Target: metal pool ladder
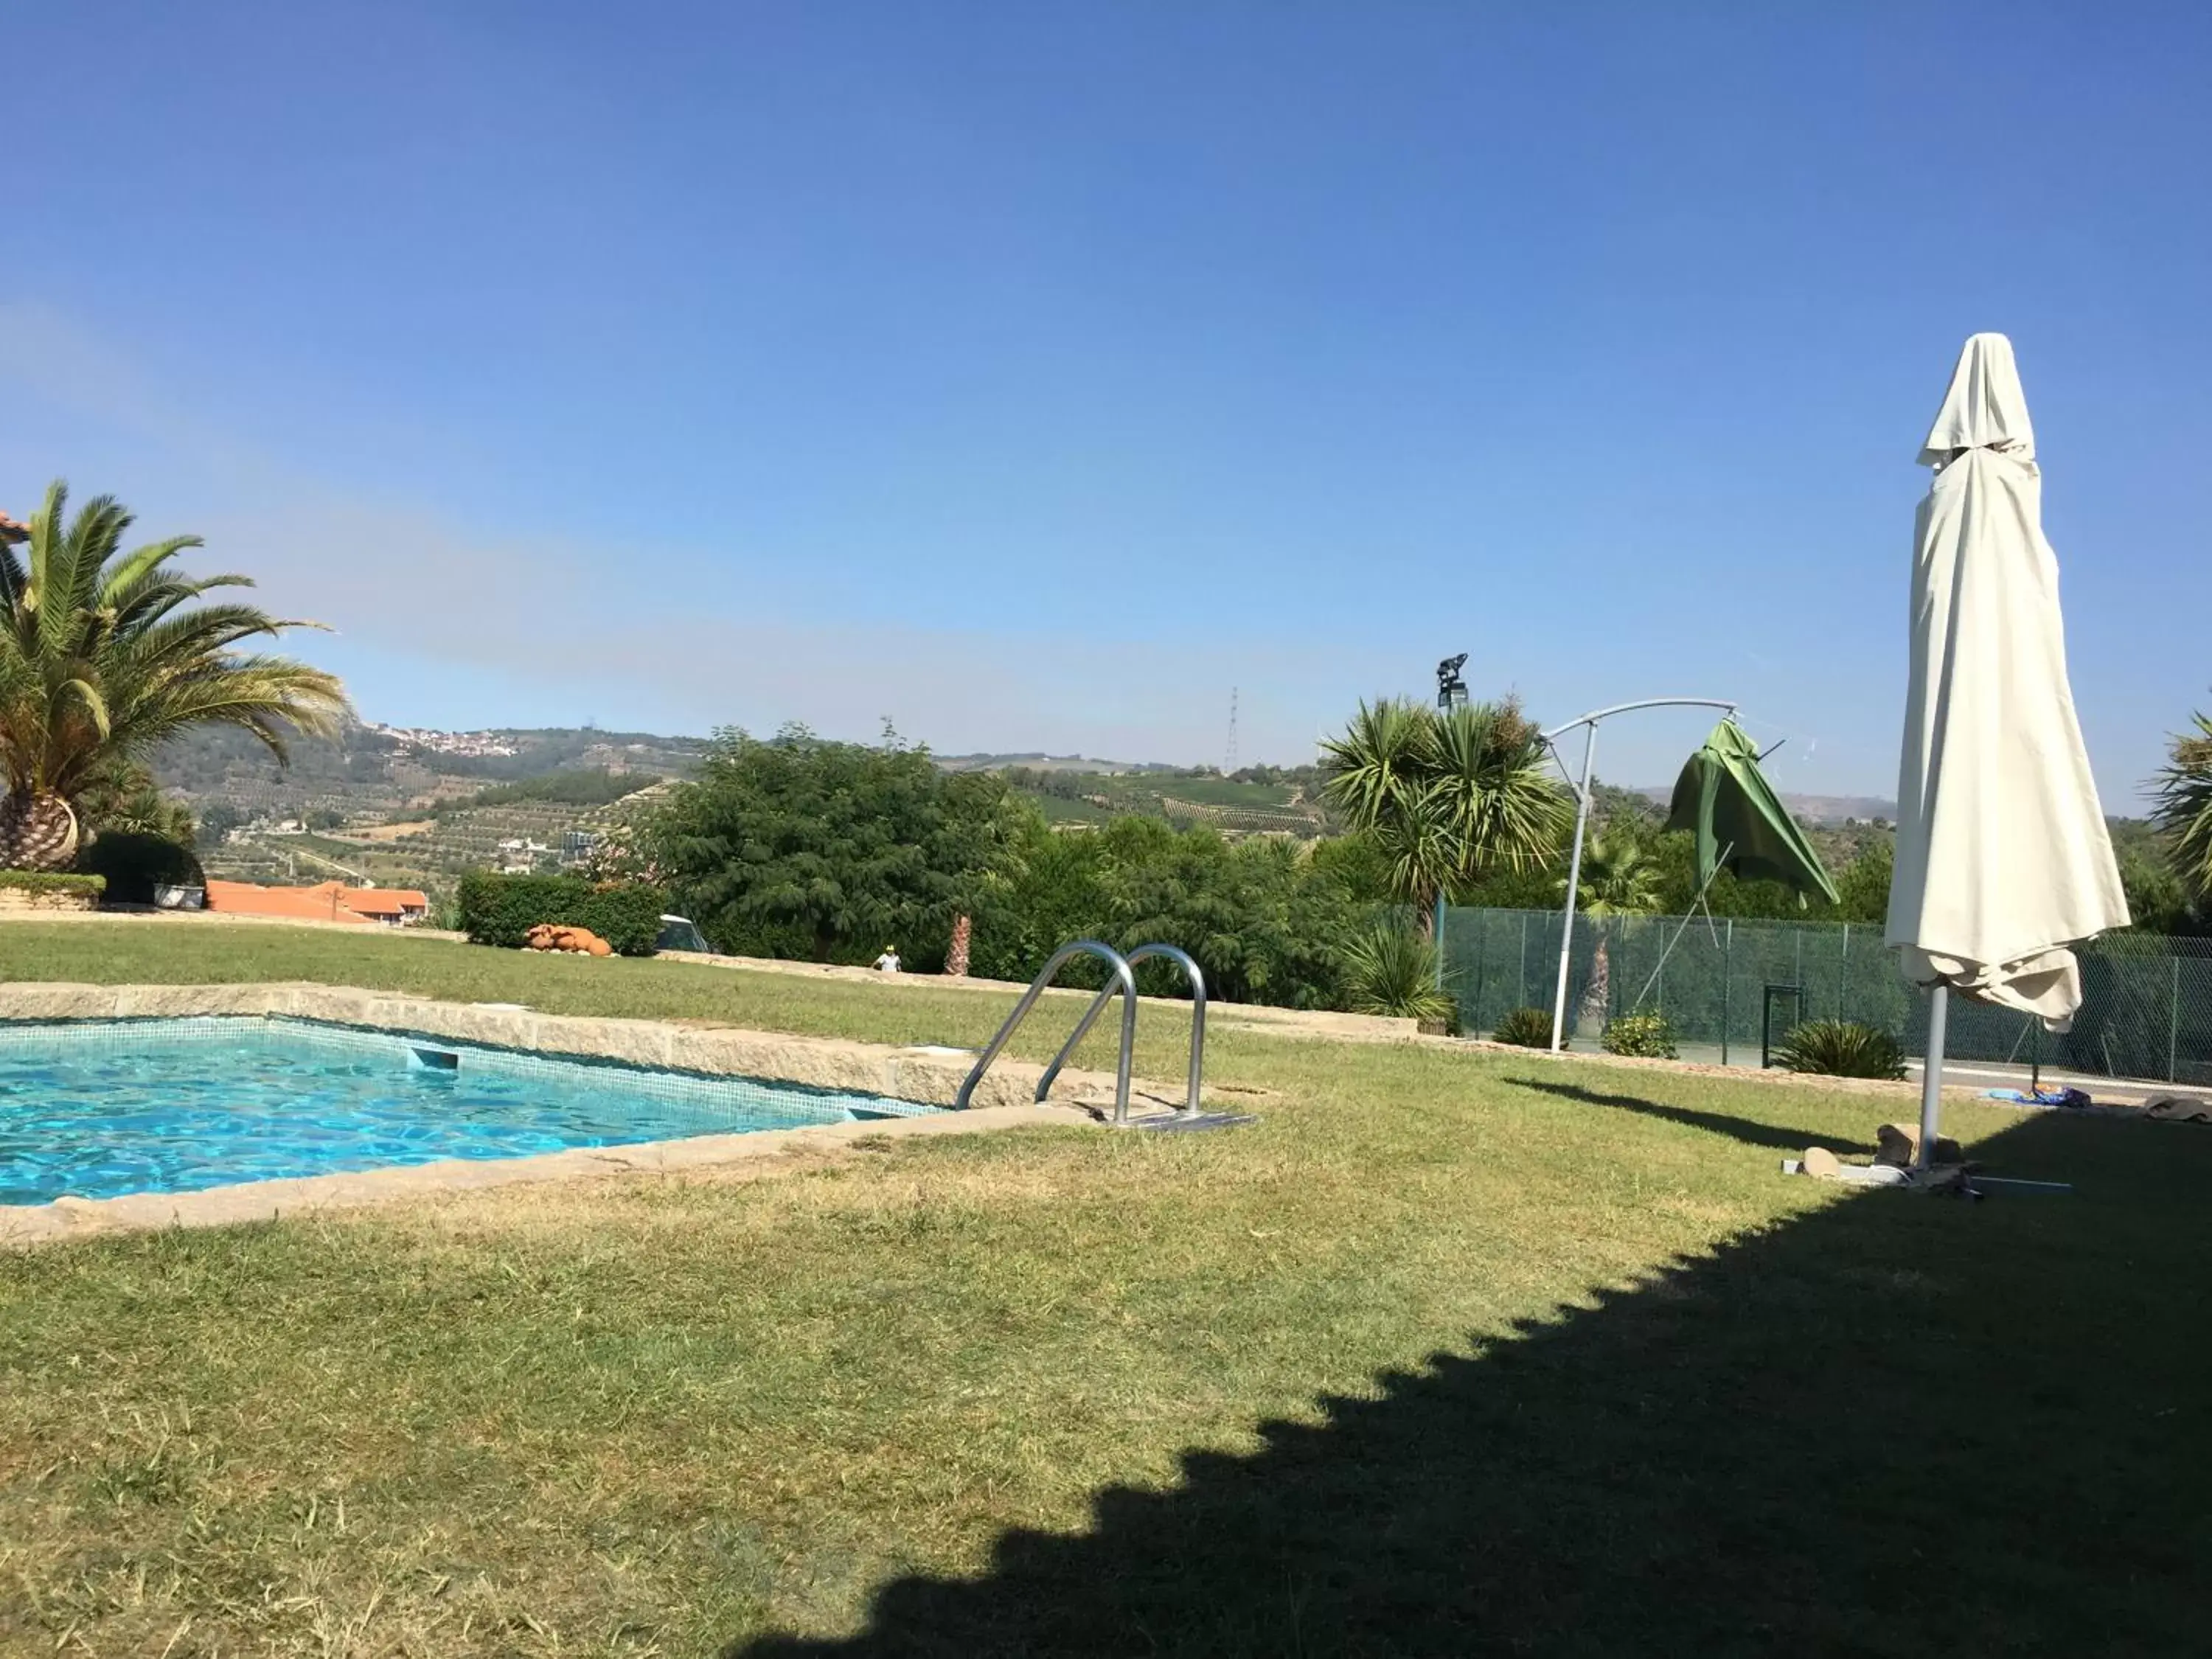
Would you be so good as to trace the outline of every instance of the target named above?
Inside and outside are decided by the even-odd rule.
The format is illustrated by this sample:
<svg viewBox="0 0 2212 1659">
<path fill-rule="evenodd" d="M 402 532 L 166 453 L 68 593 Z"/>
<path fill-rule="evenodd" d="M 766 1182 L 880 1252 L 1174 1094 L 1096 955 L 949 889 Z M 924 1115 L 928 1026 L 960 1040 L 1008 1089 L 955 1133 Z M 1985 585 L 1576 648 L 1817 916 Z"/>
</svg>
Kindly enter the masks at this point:
<svg viewBox="0 0 2212 1659">
<path fill-rule="evenodd" d="M 1093 955 L 1108 963 L 1111 976 L 1040 1079 L 1033 1098 L 1042 1103 L 1060 1070 L 1115 994 L 1122 996 L 1122 1006 L 1113 1122 L 1118 1127 L 1128 1124 L 1131 1072 L 1138 1002 L 1133 969 L 1137 963 L 1158 957 L 1179 964 L 1191 987 L 1193 1008 L 1186 1104 L 1175 1121 L 1189 1121 L 1200 1118 L 1206 994 L 1201 969 L 1184 951 L 1163 944 L 1147 944 L 1124 956 L 1097 940 L 1078 940 L 1060 947 L 1033 981 L 980 1056 L 956 1096 L 956 1108 L 967 1109 L 978 1083 L 1062 967 L 1078 954 Z"/>
</svg>

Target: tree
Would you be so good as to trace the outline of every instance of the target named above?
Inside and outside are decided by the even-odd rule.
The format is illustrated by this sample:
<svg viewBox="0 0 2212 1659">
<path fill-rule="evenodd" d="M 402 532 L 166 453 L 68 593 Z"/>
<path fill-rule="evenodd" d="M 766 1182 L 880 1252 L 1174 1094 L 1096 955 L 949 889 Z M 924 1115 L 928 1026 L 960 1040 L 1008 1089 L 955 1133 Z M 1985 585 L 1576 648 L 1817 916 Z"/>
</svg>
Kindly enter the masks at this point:
<svg viewBox="0 0 2212 1659">
<path fill-rule="evenodd" d="M 956 915 L 972 913 L 1014 827 L 1004 780 L 986 773 L 944 774 L 925 750 L 906 749 L 889 734 L 881 746 L 826 741 L 796 726 L 766 741 L 734 729 L 720 732 L 696 781 L 678 786 L 640 830 L 645 853 L 678 901 L 722 950 L 863 962 L 890 943 L 917 963 L 945 949 Z"/>
<path fill-rule="evenodd" d="M 113 497 L 95 497 L 68 520 L 65 486 L 55 482 L 30 523 L 24 550 L 0 543 L 0 867 L 58 868 L 70 863 L 80 842 L 79 801 L 167 738 L 194 727 L 216 724 L 245 728 L 283 761 L 291 732 L 331 733 L 348 705 L 336 678 L 289 659 L 235 651 L 240 642 L 314 624 L 275 619 L 258 608 L 235 602 L 196 603 L 217 588 L 252 586 L 249 578 L 231 574 L 188 580 L 171 562 L 200 539 L 185 536 L 120 552 L 132 516 Z"/>
<path fill-rule="evenodd" d="M 2152 817 L 2169 840 L 2172 861 L 2181 878 L 2198 894 L 2212 894 L 2212 718 L 2198 712 L 2191 716 L 2196 732 L 2175 737 L 2171 743 L 2169 761 L 2154 781 L 2155 805 Z"/>
<path fill-rule="evenodd" d="M 1303 1008 L 1343 1006 L 1341 947 L 1370 909 L 1333 865 L 1284 838 L 1253 837 L 1232 842 L 1208 825 L 1177 830 L 1161 819 L 1129 815 L 1095 829 L 1055 832 L 1032 812 L 1015 855 L 994 875 L 975 925 L 977 971 L 991 977 L 1027 980 L 1061 943 L 1087 936 L 1125 950 L 1155 942 L 1177 945 L 1198 961 L 1212 996 Z M 1180 974 L 1166 962 L 1147 962 L 1137 969 L 1141 988 L 1148 994 L 1182 995 Z M 1061 982 L 1095 988 L 1105 982 L 1102 967 L 1090 958 L 1069 963 Z"/>
<path fill-rule="evenodd" d="M 1577 908 L 1594 916 L 1653 914 L 1657 908 L 1662 872 L 1646 842 L 1625 824 L 1614 824 L 1586 842 L 1577 884 Z"/>
<path fill-rule="evenodd" d="M 240 827 L 246 822 L 246 813 L 230 801 L 216 800 L 205 805 L 198 809 L 197 840 L 200 847 L 211 848 L 221 846 L 230 831 Z"/>
<path fill-rule="evenodd" d="M 1393 897 L 1413 908 L 1423 934 L 1431 933 L 1437 896 L 1472 886 L 1494 871 L 1538 867 L 1553 854 L 1571 818 L 1568 796 L 1544 769 L 1541 738 L 1512 701 L 1469 705 L 1443 714 L 1411 700 L 1385 699 L 1360 705 L 1344 734 L 1323 742 L 1324 798 L 1373 843 L 1387 868 Z"/>
<path fill-rule="evenodd" d="M 1635 832 L 1633 819 L 1617 819 L 1585 844 L 1577 890 L 1577 907 L 1594 917 L 1651 914 L 1657 908 L 1662 872 L 1646 842 Z M 1590 974 L 1577 1022 L 1602 1018 L 1609 1005 L 1609 957 L 1607 938 L 1601 929 L 1593 956 Z"/>
<path fill-rule="evenodd" d="M 187 850 L 195 844 L 200 832 L 191 808 L 183 801 L 164 794 L 143 765 L 120 761 L 103 769 L 82 790 L 75 805 L 82 829 L 95 835 L 123 833 L 165 840 Z"/>
<path fill-rule="evenodd" d="M 1820 912 L 1840 921 L 1858 924 L 1885 925 L 1893 872 L 1894 841 L 1886 836 L 1869 842 L 1863 850 L 1838 872 L 1835 880 L 1840 902 L 1832 911 Z"/>
</svg>

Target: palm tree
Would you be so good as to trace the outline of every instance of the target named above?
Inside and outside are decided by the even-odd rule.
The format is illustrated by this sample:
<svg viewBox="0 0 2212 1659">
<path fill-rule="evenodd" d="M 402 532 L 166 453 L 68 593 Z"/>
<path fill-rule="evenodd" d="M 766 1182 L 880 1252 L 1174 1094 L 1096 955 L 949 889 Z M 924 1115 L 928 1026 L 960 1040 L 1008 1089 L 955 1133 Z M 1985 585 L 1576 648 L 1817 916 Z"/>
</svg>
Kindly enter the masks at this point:
<svg viewBox="0 0 2212 1659">
<path fill-rule="evenodd" d="M 231 725 L 253 732 L 283 763 L 289 732 L 330 733 L 349 705 L 336 678 L 289 659 L 234 650 L 241 641 L 314 624 L 275 619 L 256 607 L 234 602 L 194 603 L 216 588 L 252 586 L 250 579 L 229 574 L 188 580 L 169 562 L 200 538 L 184 536 L 119 552 L 131 515 L 113 497 L 96 497 L 66 520 L 67 490 L 58 480 L 31 520 L 22 551 L 0 538 L 0 867 L 58 868 L 73 859 L 81 836 L 76 802 L 169 736 L 196 725 Z"/>
<path fill-rule="evenodd" d="M 1434 712 L 1410 700 L 1382 699 L 1370 705 L 1362 701 L 1342 737 L 1328 738 L 1322 744 L 1323 798 L 1344 813 L 1354 831 L 1369 836 L 1385 860 L 1387 878 L 1394 896 L 1413 908 L 1423 932 L 1430 931 L 1434 896 L 1447 878 L 1449 860 L 1432 790 L 1437 770 Z"/>
<path fill-rule="evenodd" d="M 1653 913 L 1657 908 L 1662 872 L 1632 826 L 1618 823 L 1611 824 L 1585 844 L 1577 888 L 1577 907 L 1594 918 Z M 1605 931 L 1601 928 L 1593 956 L 1589 979 L 1576 1022 L 1577 1030 L 1587 1022 L 1602 1019 L 1609 1005 L 1609 955 Z"/>
<path fill-rule="evenodd" d="M 1662 869 L 1636 830 L 1626 824 L 1609 824 L 1585 844 L 1577 889 L 1577 907 L 1593 916 L 1650 914 L 1658 907 Z"/>
<path fill-rule="evenodd" d="M 82 832 L 96 836 L 112 831 L 153 836 L 187 848 L 196 843 L 199 827 L 191 808 L 184 801 L 164 794 L 148 769 L 136 762 L 124 762 L 105 769 L 90 781 L 71 804 Z"/>
<path fill-rule="evenodd" d="M 2183 878 L 2199 892 L 2212 893 L 2212 719 L 2199 712 L 2192 716 L 2197 732 L 2172 738 L 2169 763 L 2161 771 L 2154 786 L 2154 818 L 2170 841 L 2173 860 Z"/>
<path fill-rule="evenodd" d="M 1512 701 L 1471 705 L 1441 713 L 1409 699 L 1362 702 L 1344 734 L 1323 742 L 1324 797 L 1383 853 L 1394 895 L 1414 909 L 1422 933 L 1431 933 L 1436 899 L 1498 867 L 1528 869 L 1553 854 L 1569 821 L 1568 797 L 1544 770 L 1541 738 Z"/>
</svg>

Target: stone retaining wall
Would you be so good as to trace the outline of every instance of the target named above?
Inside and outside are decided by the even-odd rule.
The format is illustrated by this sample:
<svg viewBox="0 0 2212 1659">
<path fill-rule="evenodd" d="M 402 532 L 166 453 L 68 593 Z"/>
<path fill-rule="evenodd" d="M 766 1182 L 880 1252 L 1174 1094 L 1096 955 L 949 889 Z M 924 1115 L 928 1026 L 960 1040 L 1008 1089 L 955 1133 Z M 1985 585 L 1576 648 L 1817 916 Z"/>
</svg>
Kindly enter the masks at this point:
<svg viewBox="0 0 2212 1659">
<path fill-rule="evenodd" d="M 89 891 L 74 891 L 64 889 L 30 889 L 0 884 L 0 912 L 81 913 L 98 910 L 100 894 Z"/>
</svg>

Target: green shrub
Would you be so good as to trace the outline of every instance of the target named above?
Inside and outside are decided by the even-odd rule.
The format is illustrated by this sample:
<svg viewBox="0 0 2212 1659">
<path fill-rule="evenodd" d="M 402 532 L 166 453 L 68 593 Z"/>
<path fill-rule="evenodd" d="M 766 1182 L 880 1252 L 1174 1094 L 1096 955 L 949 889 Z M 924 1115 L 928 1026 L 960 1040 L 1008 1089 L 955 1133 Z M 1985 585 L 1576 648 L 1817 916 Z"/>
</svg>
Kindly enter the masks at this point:
<svg viewBox="0 0 2212 1659">
<path fill-rule="evenodd" d="M 1548 1011 L 1534 1007 L 1522 1007 L 1511 1010 L 1501 1018 L 1492 1035 L 1492 1041 L 1516 1046 L 1547 1049 L 1551 1047 L 1553 1030 L 1552 1016 Z M 1562 1049 L 1570 1045 L 1562 1042 Z"/>
<path fill-rule="evenodd" d="M 664 898 L 658 889 L 641 884 L 595 884 L 580 877 L 563 875 L 503 875 L 478 872 L 462 878 L 458 894 L 460 927 L 473 943 L 510 948 L 522 947 L 528 928 L 544 923 L 589 929 L 623 956 L 650 956 L 659 933 Z"/>
<path fill-rule="evenodd" d="M 1821 1018 L 1800 1024 L 1790 1032 L 1775 1051 L 1779 1066 L 1792 1072 L 1846 1077 L 1901 1080 L 1907 1075 L 1903 1054 L 1897 1040 L 1886 1030 L 1856 1022 Z"/>
<path fill-rule="evenodd" d="M 1457 1011 L 1454 1000 L 1437 987 L 1438 956 L 1434 943 L 1402 926 L 1383 921 L 1350 939 L 1342 950 L 1349 1009 L 1353 1012 L 1411 1018 L 1427 1024 L 1452 1023 Z"/>
<path fill-rule="evenodd" d="M 1606 1052 L 1620 1055 L 1673 1060 L 1679 1057 L 1674 1029 L 1663 1013 L 1653 1012 L 1631 1013 L 1615 1018 L 1606 1026 L 1601 1042 Z"/>
<path fill-rule="evenodd" d="M 147 905 L 153 903 L 157 885 L 204 886 L 205 878 L 198 860 L 190 847 L 161 836 L 133 830 L 104 830 L 96 834 L 79 854 L 75 864 L 78 873 L 103 877 L 107 902 Z"/>
<path fill-rule="evenodd" d="M 34 893 L 62 892 L 100 896 L 106 884 L 104 878 L 96 874 L 40 872 L 0 868 L 0 887 Z"/>
</svg>

